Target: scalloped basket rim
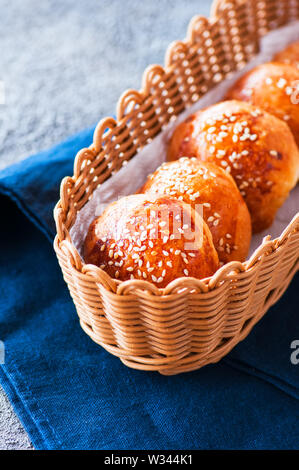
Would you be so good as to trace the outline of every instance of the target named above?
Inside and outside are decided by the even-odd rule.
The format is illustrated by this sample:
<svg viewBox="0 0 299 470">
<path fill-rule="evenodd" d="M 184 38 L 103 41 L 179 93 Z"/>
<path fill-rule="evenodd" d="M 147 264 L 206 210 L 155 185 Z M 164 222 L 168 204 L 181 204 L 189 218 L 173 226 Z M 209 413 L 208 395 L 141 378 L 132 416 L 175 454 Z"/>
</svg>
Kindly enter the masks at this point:
<svg viewBox="0 0 299 470">
<path fill-rule="evenodd" d="M 211 8 L 210 19 L 200 15 L 193 16 L 188 26 L 186 39 L 179 41 L 175 41 L 170 44 L 166 53 L 164 67 L 160 65 L 149 65 L 145 70 L 142 80 L 142 87 L 139 91 L 132 89 L 126 90 L 121 96 L 117 104 L 117 119 L 110 117 L 101 119 L 95 129 L 92 144 L 87 148 L 81 149 L 77 154 L 74 161 L 74 173 L 72 177 L 66 177 L 62 180 L 60 188 L 60 199 L 54 208 L 54 216 L 57 228 L 57 233 L 54 242 L 55 250 L 59 250 L 63 244 L 71 259 L 70 262 L 73 268 L 83 275 L 93 277 L 95 282 L 102 283 L 105 278 L 105 288 L 118 295 L 132 295 L 132 291 L 144 290 L 155 296 L 167 297 L 171 295 L 181 295 L 177 292 L 173 293 L 172 291 L 178 283 L 182 286 L 192 279 L 192 289 L 196 285 L 200 292 L 207 292 L 214 289 L 223 282 L 230 281 L 230 277 L 235 271 L 248 272 L 260 262 L 263 257 L 279 249 L 286 241 L 293 232 L 299 231 L 299 211 L 279 237 L 271 240 L 269 235 L 264 238 L 263 242 L 245 262 L 230 262 L 218 269 L 214 275 L 203 279 L 188 278 L 182 277 L 170 282 L 165 288 L 159 288 L 149 281 L 136 280 L 122 281 L 112 278 L 104 271 L 96 266 L 83 263 L 79 254 L 71 240 L 68 231 L 75 221 L 75 217 L 67 229 L 61 218 L 62 206 L 67 207 L 68 196 L 70 187 L 75 186 L 82 175 L 81 160 L 87 153 L 95 160 L 102 147 L 103 140 L 109 138 L 109 134 L 117 125 L 121 126 L 125 122 L 126 98 L 134 96 L 137 102 L 142 100 L 147 94 L 150 82 L 149 78 L 154 69 L 160 69 L 161 76 L 168 73 L 174 64 L 171 64 L 170 59 L 172 49 L 179 44 L 183 45 L 194 44 L 194 25 L 200 20 L 213 25 L 217 21 L 221 13 L 232 4 L 243 5 L 247 0 L 214 0 Z M 183 295 L 186 288 L 182 288 Z"/>
</svg>

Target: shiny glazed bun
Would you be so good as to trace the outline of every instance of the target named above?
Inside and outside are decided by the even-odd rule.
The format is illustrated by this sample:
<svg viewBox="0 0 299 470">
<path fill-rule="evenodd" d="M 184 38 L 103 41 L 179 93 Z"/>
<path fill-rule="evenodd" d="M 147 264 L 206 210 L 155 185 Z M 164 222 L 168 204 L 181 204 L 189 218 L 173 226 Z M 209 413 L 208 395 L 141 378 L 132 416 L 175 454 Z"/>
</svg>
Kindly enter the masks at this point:
<svg viewBox="0 0 299 470">
<path fill-rule="evenodd" d="M 175 279 L 181 277 L 194 277 L 200 279 L 211 275 L 219 268 L 219 260 L 212 239 L 210 230 L 198 213 L 191 210 L 189 206 L 183 202 L 167 196 L 160 196 L 139 194 L 125 197 L 109 205 L 101 216 L 94 220 L 89 229 L 84 246 L 84 258 L 86 263 L 96 265 L 107 272 L 111 277 L 121 280 L 137 279 L 151 282 L 162 288 Z"/>
<path fill-rule="evenodd" d="M 232 88 L 226 98 L 246 101 L 265 110 L 270 113 L 283 120 L 288 124 L 299 147 L 299 70 L 295 66 L 273 62 L 256 67 L 240 79 Z"/>
<path fill-rule="evenodd" d="M 200 210 L 211 231 L 215 247 L 221 262 L 226 263 L 233 260 L 244 261 L 248 254 L 251 238 L 251 219 L 246 205 L 232 177 L 221 168 L 213 163 L 203 162 L 195 158 L 183 157 L 176 161 L 165 163 L 149 177 L 141 192 L 145 192 L 165 194 L 179 199 Z"/>
<path fill-rule="evenodd" d="M 276 54 L 273 60 L 276 62 L 280 62 L 295 66 L 299 69 L 299 41 L 293 43 L 288 46 L 282 51 Z"/>
<path fill-rule="evenodd" d="M 299 173 L 299 152 L 289 128 L 284 122 L 269 114 L 245 102 L 233 101 L 226 101 L 210 107 L 191 116 L 175 130 L 170 143 L 168 155 L 169 160 L 174 160 L 183 155 L 196 157 L 203 161 L 213 162 L 232 175 L 249 209 L 251 215 L 253 231 L 257 232 L 269 227 L 272 223 L 278 209 L 286 199 L 290 191 L 296 184 Z"/>
</svg>

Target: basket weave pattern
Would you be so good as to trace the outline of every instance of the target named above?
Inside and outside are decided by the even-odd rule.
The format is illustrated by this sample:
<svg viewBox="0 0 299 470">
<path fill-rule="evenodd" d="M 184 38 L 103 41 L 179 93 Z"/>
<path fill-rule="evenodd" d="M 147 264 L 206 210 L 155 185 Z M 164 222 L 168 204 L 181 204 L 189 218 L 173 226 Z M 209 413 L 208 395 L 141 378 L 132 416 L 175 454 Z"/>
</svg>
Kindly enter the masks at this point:
<svg viewBox="0 0 299 470">
<path fill-rule="evenodd" d="M 268 32 L 299 18 L 299 0 L 231 0 L 214 2 L 211 18 L 195 17 L 190 23 L 186 40 L 173 43 L 167 51 L 165 67 L 154 65 L 145 70 L 141 91 L 129 90 L 122 95 L 117 105 L 117 119 L 108 118 L 101 120 L 95 131 L 93 145 L 78 152 L 75 160 L 73 177 L 65 177 L 61 184 L 61 196 L 54 212 L 57 230 L 54 246 L 61 268 L 77 310 L 82 328 L 94 341 L 119 358 L 128 366 L 144 370 L 156 370 L 163 374 L 172 374 L 197 369 L 209 363 L 217 362 L 248 334 L 254 325 L 283 294 L 299 267 L 299 214 L 293 219 L 280 238 L 273 240 L 266 238 L 250 260 L 244 263 L 234 262 L 225 265 L 210 278 L 203 280 L 191 278 L 177 279 L 161 290 L 147 281 L 135 280 L 121 282 L 113 279 L 98 267 L 84 264 L 70 238 L 69 231 L 75 220 L 77 212 L 86 204 L 95 189 L 117 171 L 141 149 L 163 130 L 167 124 L 231 73 L 241 68 L 258 52 L 261 37 Z"/>
</svg>

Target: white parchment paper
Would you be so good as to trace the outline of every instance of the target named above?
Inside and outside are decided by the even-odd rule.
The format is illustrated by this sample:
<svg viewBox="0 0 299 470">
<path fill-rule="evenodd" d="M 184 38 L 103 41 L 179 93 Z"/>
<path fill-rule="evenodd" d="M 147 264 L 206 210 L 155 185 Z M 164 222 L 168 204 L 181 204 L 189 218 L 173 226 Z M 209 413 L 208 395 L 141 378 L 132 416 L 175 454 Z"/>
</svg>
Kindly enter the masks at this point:
<svg viewBox="0 0 299 470">
<path fill-rule="evenodd" d="M 191 114 L 200 109 L 220 101 L 236 80 L 247 71 L 260 64 L 270 61 L 275 53 L 283 49 L 289 44 L 299 39 L 299 20 L 290 25 L 271 32 L 262 39 L 261 52 L 249 63 L 242 70 L 235 73 L 232 78 L 223 81 L 201 99 L 185 111 L 150 143 L 146 146 L 125 166 L 95 190 L 91 199 L 78 213 L 75 223 L 70 231 L 71 238 L 81 257 L 83 243 L 90 223 L 103 212 L 106 205 L 122 196 L 133 194 L 143 185 L 148 175 L 165 161 L 168 142 L 174 128 Z M 288 199 L 278 212 L 274 223 L 269 229 L 253 236 L 249 256 L 261 243 L 265 235 L 269 235 L 273 238 L 279 237 L 289 223 L 299 210 L 299 185 L 297 185 Z"/>
</svg>

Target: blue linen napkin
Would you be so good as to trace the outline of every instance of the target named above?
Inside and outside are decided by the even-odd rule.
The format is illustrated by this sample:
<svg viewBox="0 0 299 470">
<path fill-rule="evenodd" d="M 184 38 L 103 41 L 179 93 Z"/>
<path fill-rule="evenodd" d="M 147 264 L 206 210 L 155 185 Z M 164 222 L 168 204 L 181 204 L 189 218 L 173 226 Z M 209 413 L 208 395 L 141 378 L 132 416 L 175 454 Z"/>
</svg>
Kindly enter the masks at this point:
<svg viewBox="0 0 299 470">
<path fill-rule="evenodd" d="M 5 346 L 5 363 L 0 369 L 0 380 L 36 449 L 187 449 L 296 449 L 299 443 L 299 365 L 291 363 L 291 355 L 299 358 L 291 347 L 292 342 L 299 339 L 298 302 L 299 278 L 297 274 L 286 294 L 265 316 L 246 339 L 218 364 L 208 366 L 196 372 L 167 377 L 154 373 L 131 370 L 92 341 L 80 328 L 76 312 L 63 279 L 51 244 L 54 234 L 52 210 L 59 197 L 59 184 L 62 177 L 72 174 L 73 158 L 77 151 L 91 142 L 93 129 L 89 129 L 50 150 L 39 154 L 0 172 L 0 200 L 2 211 L 2 228 L 0 232 L 0 337 Z"/>
</svg>

